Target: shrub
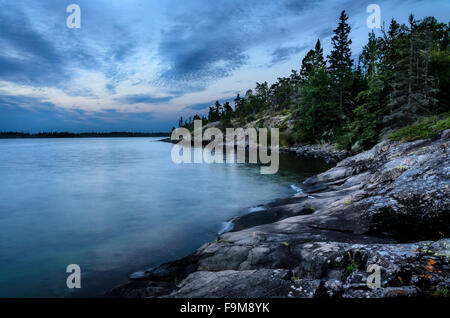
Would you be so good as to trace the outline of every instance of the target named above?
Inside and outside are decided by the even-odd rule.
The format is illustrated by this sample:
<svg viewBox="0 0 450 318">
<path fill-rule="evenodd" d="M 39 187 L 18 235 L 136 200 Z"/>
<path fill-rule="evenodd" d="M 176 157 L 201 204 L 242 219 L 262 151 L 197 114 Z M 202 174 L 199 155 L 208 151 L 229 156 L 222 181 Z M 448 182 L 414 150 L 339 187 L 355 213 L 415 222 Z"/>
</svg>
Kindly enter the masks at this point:
<svg viewBox="0 0 450 318">
<path fill-rule="evenodd" d="M 450 117 L 448 112 L 439 116 L 435 116 L 423 118 L 418 120 L 415 124 L 408 126 L 402 128 L 395 132 L 389 136 L 390 139 L 396 141 L 413 141 L 415 140 L 432 138 L 444 130 L 450 128 Z"/>
<path fill-rule="evenodd" d="M 344 133 L 346 134 L 339 135 L 339 136 L 335 138 L 336 144 L 339 149 L 346 150 L 350 150 L 352 147 L 354 143 L 354 141 L 353 137 L 351 133 Z"/>
</svg>

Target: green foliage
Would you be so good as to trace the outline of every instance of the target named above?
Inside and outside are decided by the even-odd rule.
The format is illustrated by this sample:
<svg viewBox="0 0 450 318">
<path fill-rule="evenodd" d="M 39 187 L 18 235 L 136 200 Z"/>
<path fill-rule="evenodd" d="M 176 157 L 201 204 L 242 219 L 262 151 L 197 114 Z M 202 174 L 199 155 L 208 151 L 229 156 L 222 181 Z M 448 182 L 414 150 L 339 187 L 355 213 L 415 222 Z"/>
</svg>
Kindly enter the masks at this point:
<svg viewBox="0 0 450 318">
<path fill-rule="evenodd" d="M 430 65 L 432 74 L 434 74 L 435 81 L 437 82 L 438 92 L 437 98 L 438 102 L 432 110 L 433 113 L 438 113 L 450 110 L 450 90 L 448 89 L 450 86 L 450 54 L 448 54 L 448 50 L 442 51 L 434 51 L 434 49 L 431 53 L 431 58 Z"/>
<path fill-rule="evenodd" d="M 246 117 L 246 122 L 251 122 L 256 120 L 256 119 L 255 115 L 252 114 Z"/>
<path fill-rule="evenodd" d="M 336 143 L 338 149 L 345 150 L 350 150 L 352 147 L 355 141 L 354 135 L 351 133 L 339 133 L 335 139 L 335 143 Z"/>
<path fill-rule="evenodd" d="M 447 129 L 450 129 L 450 116 L 447 116 L 447 117 L 443 119 L 438 121 L 434 126 L 433 124 L 433 129 L 438 132 L 440 132 Z"/>
<path fill-rule="evenodd" d="M 301 136 L 305 141 L 330 140 L 335 136 L 335 132 L 341 121 L 341 117 L 337 107 L 329 97 L 333 95 L 333 91 L 331 87 L 332 82 L 332 78 L 324 68 L 318 68 L 310 77 L 301 90 L 302 100 L 298 115 L 298 130 Z"/>
<path fill-rule="evenodd" d="M 323 52 L 321 45 L 320 40 L 317 40 L 316 44 L 315 49 L 310 50 L 302 61 L 302 64 L 300 72 L 300 77 L 302 82 L 306 82 L 318 67 L 324 68 L 326 67 L 326 63 L 324 59 Z"/>
<path fill-rule="evenodd" d="M 284 132 L 280 132 L 279 137 L 279 143 L 281 147 L 289 147 L 293 145 L 294 143 L 294 139 L 291 134 L 288 134 Z"/>
<path fill-rule="evenodd" d="M 354 262 L 351 263 L 351 264 L 347 266 L 347 271 L 350 273 L 357 269 L 358 267 L 358 265 Z"/>
<path fill-rule="evenodd" d="M 338 23 L 331 40 L 332 48 L 327 61 L 324 57 L 320 41 L 304 56 L 299 70 L 293 70 L 288 77 L 280 77 L 271 86 L 267 82 L 257 83 L 254 90 L 249 89 L 243 96 L 237 95 L 234 101 L 234 108 L 226 101 L 222 106 L 218 101 L 210 107 L 208 113 L 201 117 L 197 115 L 186 119 L 180 118 L 179 126 L 192 130 L 194 119 L 201 119 L 204 124 L 211 122 L 219 122 L 217 127 L 222 128 L 245 125 L 253 121 L 255 126 L 261 126 L 269 116 L 289 116 L 280 127 L 280 145 L 286 147 L 300 143 L 333 142 L 341 149 L 351 149 L 357 142 L 358 150 L 370 148 L 379 141 L 380 132 L 389 129 L 401 129 L 390 136 L 394 140 L 413 140 L 432 137 L 441 131 L 450 128 L 448 116 L 438 115 L 450 111 L 450 83 L 449 24 L 441 23 L 431 16 L 417 21 L 412 14 L 407 25 L 397 23 L 393 18 L 388 29 L 382 29 L 380 35 L 370 32 L 367 43 L 360 54 L 358 63 L 353 63 L 351 48 L 351 29 L 346 12 L 342 11 Z M 424 116 L 432 116 L 421 120 Z"/>
<path fill-rule="evenodd" d="M 448 90 L 448 85 L 443 87 L 442 82 L 448 80 L 450 61 L 444 57 L 448 55 L 448 44 L 445 37 L 448 32 L 448 26 L 437 22 L 435 18 L 429 17 L 418 22 L 411 14 L 408 24 L 399 27 L 390 41 L 387 50 L 384 73 L 388 91 L 387 113 L 383 120 L 388 124 L 393 125 L 397 123 L 410 124 L 420 115 L 430 112 L 436 113 L 445 111 L 437 105 L 448 105 L 445 96 L 439 90 Z"/>
<path fill-rule="evenodd" d="M 415 124 L 411 125 L 405 127 L 400 129 L 389 136 L 390 139 L 396 141 L 413 141 L 415 140 L 432 138 L 433 137 L 444 130 L 450 129 L 450 112 L 440 116 L 435 116 L 423 118 L 418 120 Z"/>
<path fill-rule="evenodd" d="M 352 81 L 352 71 L 353 61 L 351 58 L 351 47 L 352 41 L 349 37 L 351 28 L 347 21 L 349 18 L 344 9 L 341 13 L 337 27 L 334 31 L 334 35 L 331 40 L 333 48 L 328 58 L 329 60 L 329 72 L 333 80 L 331 84 L 338 94 L 330 96 L 333 105 L 339 105 L 339 109 L 348 117 L 351 118 L 353 114 L 353 106 L 350 101 Z"/>
<path fill-rule="evenodd" d="M 354 120 L 350 126 L 352 133 L 352 140 L 357 141 L 362 149 L 368 149 L 377 143 L 382 118 L 384 111 L 382 103 L 383 84 L 380 72 L 379 72 L 381 60 L 381 40 L 376 38 L 374 33 L 370 33 L 368 44 L 364 47 L 361 57 L 362 66 L 366 71 L 366 88 L 358 93 L 355 100 L 359 104 L 354 111 Z"/>
<path fill-rule="evenodd" d="M 302 136 L 297 132 L 292 132 L 288 133 L 284 131 L 280 131 L 279 137 L 280 145 L 280 146 L 285 147 L 290 147 L 300 143 L 300 142 L 304 140 Z"/>
<path fill-rule="evenodd" d="M 357 269 L 358 269 L 358 265 L 355 261 L 351 256 L 351 254 L 352 253 L 348 252 L 349 261 L 350 263 L 347 267 L 347 271 L 350 273 Z"/>
<path fill-rule="evenodd" d="M 441 288 L 435 288 L 435 289 L 432 294 L 433 296 L 438 297 L 449 297 L 450 295 L 448 289 L 448 288 L 443 287 Z"/>
</svg>

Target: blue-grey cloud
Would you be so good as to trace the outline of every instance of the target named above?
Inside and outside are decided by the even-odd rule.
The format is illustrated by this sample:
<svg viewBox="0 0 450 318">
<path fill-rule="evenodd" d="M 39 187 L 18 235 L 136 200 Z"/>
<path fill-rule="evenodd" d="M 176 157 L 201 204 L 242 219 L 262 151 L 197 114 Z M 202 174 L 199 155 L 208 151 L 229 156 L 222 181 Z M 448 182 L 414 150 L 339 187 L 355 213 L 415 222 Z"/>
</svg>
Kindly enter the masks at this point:
<svg viewBox="0 0 450 318">
<path fill-rule="evenodd" d="M 199 103 L 187 106 L 186 109 L 195 110 L 204 110 L 209 108 L 207 107 L 213 106 L 215 102 L 215 101 L 213 102 Z"/>
<path fill-rule="evenodd" d="M 284 3 L 285 7 L 290 11 L 297 13 L 303 12 L 308 9 L 312 8 L 319 3 L 323 1 L 320 0 L 285 0 Z"/>
<path fill-rule="evenodd" d="M 208 34 L 208 29 L 215 27 L 211 25 L 201 26 L 178 25 L 163 34 L 163 39 L 159 46 L 159 53 L 166 65 L 167 69 L 161 75 L 162 79 L 168 81 L 191 81 L 208 80 L 228 76 L 230 72 L 241 67 L 246 62 L 248 57 L 244 52 L 240 39 L 230 36 L 224 33 L 214 34 Z"/>
<path fill-rule="evenodd" d="M 136 104 L 140 103 L 149 104 L 163 103 L 168 102 L 177 96 L 173 96 L 155 97 L 154 96 L 146 94 L 138 94 L 134 95 L 129 95 L 122 97 L 117 101 L 119 101 L 126 104 Z"/>
<path fill-rule="evenodd" d="M 272 52 L 271 57 L 272 55 L 272 62 L 271 60 L 272 65 L 288 60 L 292 55 L 297 54 L 309 48 L 309 46 L 305 45 L 300 46 L 282 47 L 281 47 Z"/>
<path fill-rule="evenodd" d="M 81 29 L 70 29 L 65 26 L 66 13 L 65 8 L 71 1 L 28 2 L 18 0 L 13 3 L 2 1 L 2 9 L 0 13 L 0 44 L 2 48 L 0 52 L 0 79 L 16 83 L 39 86 L 46 86 L 65 87 L 66 83 L 76 75 L 75 69 L 97 70 L 105 74 L 110 80 L 112 90 L 118 81 L 125 79 L 129 75 L 118 70 L 118 64 L 126 59 L 135 49 L 137 44 L 135 39 L 130 36 L 129 30 L 122 28 L 113 22 L 103 24 L 106 32 L 102 32 L 88 14 L 84 15 L 82 21 L 86 22 Z M 83 9 L 95 11 L 103 11 L 107 8 L 95 7 L 85 0 L 80 0 Z M 49 25 L 44 27 L 36 22 L 46 20 Z M 102 42 L 106 42 L 107 46 L 100 46 Z"/>
<path fill-rule="evenodd" d="M 0 9 L 0 41 L 2 49 L 0 52 L 0 78 L 8 81 L 39 85 L 56 85 L 67 73 L 63 66 L 63 58 L 58 52 L 54 44 L 38 32 L 31 27 L 29 19 L 19 9 L 8 7 Z"/>
</svg>

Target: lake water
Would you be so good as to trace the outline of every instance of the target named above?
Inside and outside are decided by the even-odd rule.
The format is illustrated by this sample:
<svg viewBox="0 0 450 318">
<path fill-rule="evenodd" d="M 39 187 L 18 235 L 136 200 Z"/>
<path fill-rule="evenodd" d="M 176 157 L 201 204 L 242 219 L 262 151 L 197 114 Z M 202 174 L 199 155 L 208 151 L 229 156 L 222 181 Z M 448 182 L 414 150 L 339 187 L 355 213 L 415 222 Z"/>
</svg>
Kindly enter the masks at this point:
<svg viewBox="0 0 450 318">
<path fill-rule="evenodd" d="M 213 241 L 226 221 L 232 217 L 248 212 L 250 207 L 294 194 L 290 185 L 325 169 L 324 163 L 280 155 L 280 171 L 275 175 L 261 175 L 258 166 L 239 164 L 174 164 L 171 160 L 171 144 L 156 142 L 157 138 L 90 138 L 86 139 L 26 139 L 0 140 L 0 297 L 96 297 L 113 287 L 127 281 L 127 274 L 185 256 L 207 241 Z M 81 289 L 68 289 L 66 285 L 66 266 L 77 263 L 81 268 Z"/>
</svg>

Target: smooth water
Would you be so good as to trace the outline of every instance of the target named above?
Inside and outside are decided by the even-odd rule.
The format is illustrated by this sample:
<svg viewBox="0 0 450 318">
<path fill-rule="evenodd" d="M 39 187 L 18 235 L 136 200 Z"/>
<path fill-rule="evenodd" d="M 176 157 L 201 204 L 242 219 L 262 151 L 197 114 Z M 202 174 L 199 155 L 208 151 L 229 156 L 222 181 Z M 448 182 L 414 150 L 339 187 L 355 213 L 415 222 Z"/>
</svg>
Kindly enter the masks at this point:
<svg viewBox="0 0 450 318">
<path fill-rule="evenodd" d="M 0 297 L 99 297 L 110 288 L 127 281 L 127 274 L 185 256 L 206 242 L 214 240 L 226 220 L 248 211 L 253 206 L 293 194 L 290 185 L 327 168 L 324 164 L 281 155 L 280 170 L 277 175 L 261 175 L 258 166 L 238 164 L 174 164 L 171 160 L 171 144 L 156 142 L 157 138 L 89 138 L 85 139 L 26 139 L 0 140 Z M 66 285 L 66 266 L 77 263 L 81 268 L 81 289 L 68 289 Z"/>
</svg>

